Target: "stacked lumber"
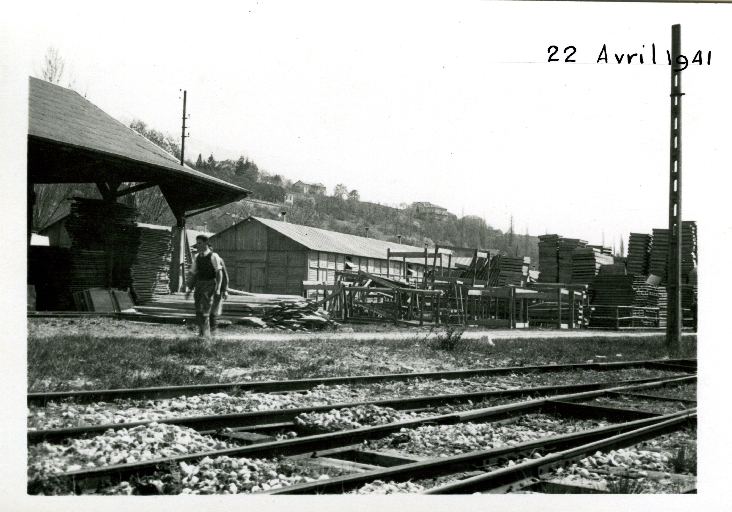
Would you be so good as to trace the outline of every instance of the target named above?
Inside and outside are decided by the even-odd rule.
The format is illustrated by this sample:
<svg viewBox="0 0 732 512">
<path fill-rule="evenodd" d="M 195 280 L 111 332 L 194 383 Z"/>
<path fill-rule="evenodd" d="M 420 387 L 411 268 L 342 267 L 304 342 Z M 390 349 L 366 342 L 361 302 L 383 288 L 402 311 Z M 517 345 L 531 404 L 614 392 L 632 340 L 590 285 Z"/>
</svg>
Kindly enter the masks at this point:
<svg viewBox="0 0 732 512">
<path fill-rule="evenodd" d="M 682 221 L 682 283 L 689 283 L 689 278 L 691 271 L 697 267 L 698 263 L 697 234 L 697 226 L 695 221 Z"/>
<path fill-rule="evenodd" d="M 538 281 L 541 283 L 554 283 L 558 282 L 559 271 L 558 250 L 560 236 L 555 234 L 539 236 L 539 242 L 538 246 L 539 250 L 539 276 Z"/>
<path fill-rule="evenodd" d="M 491 262 L 487 280 L 489 286 L 505 286 L 509 285 L 520 286 L 524 283 L 528 274 L 528 266 L 531 258 L 515 257 L 496 255 Z"/>
<path fill-rule="evenodd" d="M 81 291 L 85 289 L 105 286 L 107 281 L 106 256 L 104 250 L 85 250 L 72 247 L 70 251 L 70 261 L 68 282 L 69 282 L 68 288 L 71 293 Z"/>
<path fill-rule="evenodd" d="M 653 228 L 653 235 L 651 253 L 649 263 L 649 274 L 657 276 L 661 278 L 661 282 L 666 282 L 669 238 L 668 229 L 659 229 Z"/>
<path fill-rule="evenodd" d="M 596 246 L 587 246 L 585 247 L 578 247 L 574 249 L 572 258 L 573 264 L 573 271 L 571 279 L 571 283 L 586 284 L 592 284 L 599 272 L 601 267 L 605 265 L 614 265 L 614 258 Z"/>
<path fill-rule="evenodd" d="M 136 226 L 137 209 L 118 203 L 108 204 L 101 200 L 74 197 L 65 226 L 72 243 L 71 260 L 71 292 L 89 288 L 109 286 L 125 289 L 131 288 L 133 280 L 131 270 L 139 243 L 139 231 Z M 113 252 L 111 283 L 107 280 L 105 252 L 106 248 L 111 248 Z"/>
<path fill-rule="evenodd" d="M 558 282 L 563 283 L 568 283 L 572 282 L 573 276 L 573 256 L 575 249 L 585 247 L 588 242 L 578 239 L 573 239 L 560 237 L 558 241 L 558 248 L 557 252 L 558 258 Z"/>
<path fill-rule="evenodd" d="M 648 275 L 649 271 L 650 256 L 652 243 L 652 237 L 650 234 L 630 233 L 628 247 L 627 273 L 631 275 Z"/>
<path fill-rule="evenodd" d="M 634 276 L 614 275 L 608 275 L 604 276 L 598 275 L 594 281 L 594 299 L 593 304 L 618 306 L 633 306 L 636 296 L 635 290 L 633 286 Z"/>
<path fill-rule="evenodd" d="M 170 293 L 169 282 L 169 271 L 172 258 L 172 234 L 170 230 L 136 227 L 139 234 L 139 243 L 135 260 L 131 270 L 132 274 L 134 291 L 137 304 L 147 304 L 155 295 L 166 295 Z"/>
<path fill-rule="evenodd" d="M 264 327 L 273 327 L 281 329 L 298 330 L 318 329 L 335 324 L 325 312 L 318 310 L 313 301 L 298 296 L 269 294 L 248 294 L 244 295 L 231 293 L 224 302 L 223 307 L 222 317 L 243 324 Z M 185 293 L 173 293 L 168 295 L 153 297 L 148 306 L 136 306 L 137 311 L 144 314 L 170 317 L 191 318 L 195 316 L 195 308 L 193 297 L 187 298 Z"/>
</svg>

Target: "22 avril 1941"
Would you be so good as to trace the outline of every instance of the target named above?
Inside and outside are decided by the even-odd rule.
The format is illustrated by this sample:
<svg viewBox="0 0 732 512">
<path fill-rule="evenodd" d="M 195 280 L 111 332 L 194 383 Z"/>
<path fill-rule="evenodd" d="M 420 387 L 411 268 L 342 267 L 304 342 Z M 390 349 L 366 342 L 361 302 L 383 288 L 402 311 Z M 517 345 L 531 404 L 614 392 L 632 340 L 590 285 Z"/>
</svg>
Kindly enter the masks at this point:
<svg viewBox="0 0 732 512">
<path fill-rule="evenodd" d="M 648 56 L 644 60 L 644 53 L 638 53 L 618 54 L 616 53 L 613 58 L 617 64 L 645 64 Z M 702 50 L 698 50 L 694 55 L 690 63 L 687 56 L 683 55 L 678 55 L 676 59 L 676 63 L 682 71 L 692 64 L 704 65 L 704 56 Z M 597 58 L 596 63 L 611 63 L 613 59 L 608 57 L 607 45 L 604 44 Z M 559 50 L 558 46 L 553 45 L 548 47 L 547 51 L 549 55 L 548 62 L 561 62 L 558 56 Z M 564 48 L 564 62 L 576 62 L 573 58 L 577 50 L 575 46 L 568 46 Z M 655 43 L 651 45 L 650 63 L 657 64 Z M 706 53 L 706 64 L 711 66 L 711 50 Z M 667 64 L 671 65 L 671 54 L 669 50 L 666 50 Z"/>
</svg>

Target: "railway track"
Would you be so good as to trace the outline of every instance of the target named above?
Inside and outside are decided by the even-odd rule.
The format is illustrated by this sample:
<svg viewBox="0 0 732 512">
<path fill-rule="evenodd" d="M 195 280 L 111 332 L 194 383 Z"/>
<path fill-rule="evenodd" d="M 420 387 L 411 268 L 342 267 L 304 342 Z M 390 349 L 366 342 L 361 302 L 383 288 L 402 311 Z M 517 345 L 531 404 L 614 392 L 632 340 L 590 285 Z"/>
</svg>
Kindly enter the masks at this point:
<svg viewBox="0 0 732 512">
<path fill-rule="evenodd" d="M 658 377 L 632 380 L 544 386 L 466 393 L 459 393 L 331 404 L 326 405 L 225 414 L 166 418 L 153 421 L 140 421 L 54 429 L 28 430 L 27 435 L 28 445 L 44 441 L 58 442 L 68 438 L 98 435 L 109 430 L 129 429 L 154 423 L 162 423 L 188 427 L 205 434 L 212 434 L 219 430 L 226 429 L 267 430 L 298 429 L 293 422 L 299 415 L 348 409 L 364 406 L 387 407 L 401 411 L 424 411 L 451 404 L 478 403 L 486 400 L 528 397 L 566 393 L 576 393 L 657 381 Z M 696 376 L 684 377 L 689 382 L 694 381 Z"/>
<path fill-rule="evenodd" d="M 227 393 L 248 392 L 268 393 L 306 391 L 318 386 L 351 385 L 393 382 L 403 382 L 415 379 L 462 379 L 472 377 L 484 377 L 515 374 L 540 373 L 551 373 L 581 370 L 606 371 L 635 368 L 642 368 L 671 371 L 696 372 L 696 359 L 668 359 L 596 363 L 582 363 L 558 365 L 542 365 L 448 371 L 337 377 L 329 377 L 276 381 L 264 381 L 165 387 L 155 387 L 131 389 L 72 391 L 37 393 L 27 393 L 27 406 L 42 406 L 47 403 L 71 400 L 80 403 L 85 403 L 123 399 L 163 399 L 202 394 L 223 392 Z"/>
<path fill-rule="evenodd" d="M 683 428 L 696 421 L 695 409 L 663 415 L 640 410 L 604 407 L 583 403 L 597 397 L 642 394 L 655 388 L 695 383 L 696 375 L 685 375 L 670 379 L 645 379 L 641 382 L 579 384 L 484 393 L 481 396 L 524 396 L 551 395 L 524 401 L 479 409 L 420 417 L 392 423 L 275 441 L 271 440 L 231 448 L 79 470 L 48 476 L 78 492 L 85 492 L 135 476 L 140 478 L 172 465 L 195 464 L 203 460 L 223 457 L 248 458 L 255 457 L 305 459 L 339 459 L 345 465 L 348 458 L 361 457 L 350 464 L 362 473 L 276 489 L 274 493 L 344 492 L 363 484 L 385 478 L 400 481 L 458 471 L 467 467 L 482 474 L 462 481 L 462 488 L 455 483 L 430 489 L 430 493 L 484 492 L 537 485 L 550 469 L 564 466 L 593 451 L 623 446 Z M 430 425 L 450 425 L 507 421 L 532 412 L 570 418 L 603 418 L 621 423 L 569 434 L 549 437 L 509 447 L 470 453 L 429 461 L 422 461 L 364 450 L 364 442 Z M 237 441 L 237 434 L 249 433 L 238 437 L 239 441 L 252 442 L 251 434 L 263 436 L 257 433 L 280 428 L 291 428 L 293 418 L 306 411 L 291 409 L 202 418 L 181 418 L 169 421 L 180 425 L 195 426 L 202 433 L 216 433 Z M 369 405 L 408 409 L 422 409 L 452 400 L 478 400 L 478 394 L 471 393 L 460 396 L 419 397 L 388 401 L 376 401 Z M 527 453 L 541 455 L 540 459 L 520 463 L 510 468 L 489 469 L 498 462 L 519 458 Z M 29 432 L 29 441 L 62 439 L 73 433 L 69 429 L 65 432 Z M 362 404 L 331 405 L 307 409 L 309 413 L 357 406 Z M 114 425 L 125 428 L 144 427 L 150 423 Z M 235 430 L 227 433 L 215 432 L 223 427 Z M 29 493 L 39 485 L 37 481 L 29 484 Z M 378 465 L 394 465 L 390 468 L 379 468 Z"/>
</svg>

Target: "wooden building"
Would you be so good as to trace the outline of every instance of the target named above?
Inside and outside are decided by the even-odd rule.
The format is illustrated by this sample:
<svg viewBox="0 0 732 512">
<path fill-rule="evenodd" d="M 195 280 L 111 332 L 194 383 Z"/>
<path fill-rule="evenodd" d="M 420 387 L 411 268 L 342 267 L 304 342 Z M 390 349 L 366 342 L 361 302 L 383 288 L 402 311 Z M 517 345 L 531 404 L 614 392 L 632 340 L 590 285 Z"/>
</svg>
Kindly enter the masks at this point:
<svg viewBox="0 0 732 512">
<path fill-rule="evenodd" d="M 215 251 L 223 257 L 229 271 L 231 287 L 238 290 L 257 293 L 302 294 L 304 280 L 334 285 L 336 270 L 363 270 L 373 274 L 394 277 L 405 276 L 404 262 L 407 266 L 406 273 L 412 280 L 422 278 L 425 260 L 411 258 L 404 261 L 391 259 L 387 267 L 387 250 L 394 252 L 424 252 L 423 248 L 336 232 L 257 217 L 249 217 L 243 221 L 217 234 L 210 239 Z"/>
</svg>

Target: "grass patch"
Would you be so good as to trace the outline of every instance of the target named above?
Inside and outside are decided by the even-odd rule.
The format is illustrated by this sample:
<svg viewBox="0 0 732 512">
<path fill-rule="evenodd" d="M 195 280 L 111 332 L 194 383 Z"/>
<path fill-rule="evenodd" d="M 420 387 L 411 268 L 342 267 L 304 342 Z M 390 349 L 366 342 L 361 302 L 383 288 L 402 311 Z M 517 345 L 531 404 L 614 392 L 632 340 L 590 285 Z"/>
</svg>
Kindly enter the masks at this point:
<svg viewBox="0 0 732 512">
<path fill-rule="evenodd" d="M 97 330 L 87 328 L 81 332 L 53 333 L 29 329 L 27 349 L 28 390 L 32 392 L 80 389 L 115 389 L 133 387 L 184 385 L 247 380 L 288 379 L 454 369 L 557 363 L 603 362 L 660 358 L 667 355 L 663 335 L 644 337 L 618 336 L 550 337 L 537 330 L 532 338 L 466 340 L 459 329 L 437 331 L 437 336 L 428 337 L 425 331 L 415 331 L 414 336 L 404 339 L 332 339 L 327 336 L 291 341 L 253 340 L 216 340 L 205 344 L 193 335 L 181 336 L 175 325 L 159 336 L 105 335 L 102 324 Z M 696 357 L 696 337 L 683 337 L 682 357 Z M 227 372 L 244 368 L 245 372 Z"/>
<path fill-rule="evenodd" d="M 630 477 L 622 476 L 615 480 L 609 481 L 607 485 L 608 492 L 612 494 L 642 494 L 645 490 L 645 484 L 638 480 Z"/>
<path fill-rule="evenodd" d="M 697 472 L 697 454 L 696 447 L 692 445 L 683 445 L 669 458 L 669 462 L 675 473 L 690 473 L 696 476 Z"/>
</svg>

